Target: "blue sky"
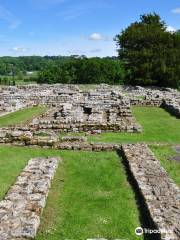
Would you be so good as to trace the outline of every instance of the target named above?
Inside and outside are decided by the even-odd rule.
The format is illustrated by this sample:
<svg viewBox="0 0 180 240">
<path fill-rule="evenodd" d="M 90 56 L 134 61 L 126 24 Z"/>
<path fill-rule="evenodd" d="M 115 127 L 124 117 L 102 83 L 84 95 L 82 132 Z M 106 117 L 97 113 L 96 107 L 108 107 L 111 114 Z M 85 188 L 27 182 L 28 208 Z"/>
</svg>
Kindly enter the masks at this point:
<svg viewBox="0 0 180 240">
<path fill-rule="evenodd" d="M 152 12 L 154 11 L 161 15 L 162 19 L 166 22 L 170 30 L 176 29 L 180 29 L 180 0 L 93 0 L 0 0 L 0 56 L 39 55 L 61 55 L 84 54 L 88 56 L 109 56 L 116 55 L 116 45 L 113 40 L 114 36 L 127 26 L 132 22 L 138 20 L 140 14 Z"/>
</svg>

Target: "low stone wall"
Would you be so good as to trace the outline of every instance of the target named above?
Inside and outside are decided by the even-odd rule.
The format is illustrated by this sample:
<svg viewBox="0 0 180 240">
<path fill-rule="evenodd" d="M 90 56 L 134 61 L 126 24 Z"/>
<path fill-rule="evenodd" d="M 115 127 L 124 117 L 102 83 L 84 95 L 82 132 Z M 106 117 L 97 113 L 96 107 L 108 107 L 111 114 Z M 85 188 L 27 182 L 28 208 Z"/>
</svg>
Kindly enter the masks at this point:
<svg viewBox="0 0 180 240">
<path fill-rule="evenodd" d="M 34 131 L 30 129 L 26 128 L 4 128 L 0 129 L 0 143 L 3 144 L 8 144 L 24 146 L 27 145 L 50 146 L 54 146 L 56 142 L 57 143 L 59 139 L 57 135 L 52 131 Z"/>
<path fill-rule="evenodd" d="M 86 137 L 70 136 L 63 137 L 60 139 L 57 133 L 56 135 L 53 131 L 47 132 L 49 131 L 43 132 L 32 132 L 26 129 L 20 130 L 17 128 L 13 129 L 13 128 L 9 129 L 3 128 L 4 129 L 0 129 L 0 144 L 4 145 L 5 144 L 19 146 L 23 146 L 48 148 L 52 148 L 62 150 L 74 150 L 95 151 L 106 151 L 117 150 L 122 145 L 118 144 L 98 143 L 91 142 L 88 142 Z"/>
<path fill-rule="evenodd" d="M 78 142 L 60 142 L 54 147 L 55 149 L 66 150 L 74 150 L 91 151 L 110 151 L 117 150 L 122 146 L 119 144 L 98 143 Z"/>
<path fill-rule="evenodd" d="M 36 147 L 37 148 L 43 148 L 47 149 L 48 148 L 60 150 L 70 150 L 93 151 L 97 151 L 95 152 L 102 151 L 110 151 L 117 150 L 122 146 L 119 144 L 115 144 L 97 143 L 92 143 L 84 142 L 86 143 L 74 142 L 58 142 L 55 146 L 45 145 L 45 142 L 44 145 L 24 145 L 24 143 L 20 142 L 15 142 L 11 144 L 6 144 L 6 145 L 20 146 L 32 148 Z M 0 144 L 0 145 L 4 145 L 5 144 Z"/>
<path fill-rule="evenodd" d="M 130 104 L 133 106 L 153 106 L 160 107 L 162 105 L 163 101 L 162 99 L 148 99 L 150 100 L 144 99 L 130 99 Z"/>
<path fill-rule="evenodd" d="M 169 177 L 167 173 L 164 169 L 160 164 L 160 163 L 155 157 L 147 146 L 142 144 L 129 144 L 122 146 L 122 153 L 127 163 L 131 173 L 138 186 L 140 193 L 144 197 L 145 203 L 149 211 L 151 217 L 157 229 L 161 231 L 161 239 L 166 240 L 180 240 L 180 190 L 175 184 Z"/>
<path fill-rule="evenodd" d="M 167 101 L 167 100 L 163 102 L 162 107 L 167 111 L 178 118 L 180 118 L 180 103 L 171 101 Z"/>
<path fill-rule="evenodd" d="M 0 202 L 0 240 L 33 239 L 36 235 L 40 222 L 40 218 L 42 211 L 45 206 L 49 188 L 50 188 L 51 181 L 54 175 L 60 159 L 56 158 L 36 158 L 30 160 L 28 164 L 21 173 L 16 182 L 9 190 L 5 197 L 3 201 Z"/>
<path fill-rule="evenodd" d="M 131 121 L 122 122 L 122 124 L 121 125 L 117 124 L 97 124 L 92 125 L 78 124 L 65 124 L 59 123 L 56 121 L 54 121 L 49 124 L 40 123 L 37 127 L 38 130 L 45 129 L 50 129 L 57 130 L 63 132 L 88 132 L 92 131 L 99 130 L 102 132 L 122 132 L 135 133 L 142 132 L 142 129 L 140 125 L 136 123 L 132 123 Z"/>
</svg>

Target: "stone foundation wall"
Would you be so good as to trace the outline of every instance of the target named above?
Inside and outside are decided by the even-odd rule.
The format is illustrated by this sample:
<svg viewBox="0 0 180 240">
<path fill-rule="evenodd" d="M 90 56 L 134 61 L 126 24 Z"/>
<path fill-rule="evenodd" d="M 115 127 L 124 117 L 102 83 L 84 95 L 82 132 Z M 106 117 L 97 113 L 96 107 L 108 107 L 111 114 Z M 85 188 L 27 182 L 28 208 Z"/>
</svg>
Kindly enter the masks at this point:
<svg viewBox="0 0 180 240">
<path fill-rule="evenodd" d="M 141 99 L 131 99 L 130 102 L 131 105 L 134 106 L 153 106 L 160 107 L 162 105 L 163 101 L 163 100 L 154 99 L 153 101 L 153 99 L 149 100 Z"/>
<path fill-rule="evenodd" d="M 126 121 L 122 120 L 121 124 L 91 124 L 77 123 L 75 124 L 71 123 L 67 124 L 65 123 L 61 123 L 55 120 L 50 121 L 42 120 L 36 125 L 32 124 L 32 127 L 38 129 L 38 130 L 47 129 L 52 129 L 56 131 L 58 130 L 62 132 L 89 132 L 98 130 L 102 132 L 124 132 L 133 133 L 142 132 L 142 127 L 138 124 L 134 122 L 134 123 L 130 121 Z"/>
<path fill-rule="evenodd" d="M 0 240 L 33 239 L 35 238 L 38 228 L 40 224 L 40 219 L 42 211 L 45 206 L 48 193 L 51 183 L 51 181 L 54 175 L 60 159 L 56 158 L 36 158 L 30 160 L 28 164 L 21 173 L 17 179 L 14 185 L 10 188 L 5 197 L 3 201 L 0 202 Z"/>
<path fill-rule="evenodd" d="M 63 150 L 74 150 L 91 151 L 97 151 L 95 152 L 102 151 L 110 151 L 117 150 L 122 146 L 119 144 L 114 144 L 102 143 L 98 143 L 90 142 L 92 143 L 86 142 L 61 142 L 63 143 L 59 143 L 53 148 Z"/>
<path fill-rule="evenodd" d="M 168 101 L 168 100 L 165 101 L 164 99 L 162 106 L 162 107 L 168 111 L 170 113 L 178 118 L 180 118 L 180 101 L 179 103 L 171 100 Z"/>
<path fill-rule="evenodd" d="M 167 173 L 164 169 L 160 164 L 160 163 L 155 157 L 147 146 L 142 144 L 129 144 L 122 146 L 122 153 L 127 163 L 131 173 L 136 182 L 138 186 L 139 190 L 143 196 L 147 207 L 154 223 L 161 232 L 161 240 L 180 240 L 180 190 L 176 185 L 169 177 Z"/>
<path fill-rule="evenodd" d="M 17 146 L 23 146 L 47 148 L 50 148 L 62 150 L 74 150 L 95 151 L 107 151 L 116 150 L 120 148 L 120 145 L 118 144 L 95 143 L 91 142 L 91 143 L 87 141 L 87 138 L 83 137 L 71 136 L 62 137 L 60 140 L 59 136 L 52 131 L 48 132 L 48 131 L 43 132 L 33 131 L 35 132 L 30 131 L 25 128 L 20 130 L 17 128 L 12 129 L 14 128 L 8 129 L 10 128 L 3 128 L 5 129 L 0 129 L 0 144 L 5 144 Z"/>
</svg>

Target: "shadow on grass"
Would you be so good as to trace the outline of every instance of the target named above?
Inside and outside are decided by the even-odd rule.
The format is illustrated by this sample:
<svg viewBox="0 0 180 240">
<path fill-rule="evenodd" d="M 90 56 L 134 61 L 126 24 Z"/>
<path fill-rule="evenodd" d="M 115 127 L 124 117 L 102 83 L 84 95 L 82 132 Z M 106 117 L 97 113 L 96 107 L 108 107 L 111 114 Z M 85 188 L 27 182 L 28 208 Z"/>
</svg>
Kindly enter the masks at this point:
<svg viewBox="0 0 180 240">
<path fill-rule="evenodd" d="M 129 166 L 128 162 L 125 158 L 125 157 L 121 151 L 122 150 L 118 150 L 117 153 L 120 157 L 122 160 L 123 165 L 124 165 L 127 177 L 127 179 L 133 190 L 135 194 L 135 198 L 139 213 L 139 218 L 141 225 L 142 228 L 145 229 L 143 228 L 154 230 L 158 230 L 157 226 L 155 224 L 152 219 L 149 211 L 145 201 L 144 197 L 139 189 L 138 184 L 131 172 Z M 160 234 L 156 233 L 157 234 L 144 234 L 144 240 L 161 240 L 161 238 Z"/>
</svg>

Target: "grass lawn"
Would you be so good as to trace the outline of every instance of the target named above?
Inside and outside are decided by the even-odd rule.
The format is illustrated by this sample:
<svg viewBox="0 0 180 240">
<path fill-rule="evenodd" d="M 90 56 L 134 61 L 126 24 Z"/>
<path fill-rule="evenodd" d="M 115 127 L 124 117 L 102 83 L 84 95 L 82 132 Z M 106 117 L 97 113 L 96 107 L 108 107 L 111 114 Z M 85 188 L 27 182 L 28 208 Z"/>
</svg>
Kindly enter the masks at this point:
<svg viewBox="0 0 180 240">
<path fill-rule="evenodd" d="M 141 224 L 139 222 L 139 217 L 134 194 L 126 179 L 125 171 L 118 155 L 114 152 L 82 152 L 62 151 L 39 149 L 30 149 L 26 148 L 2 146 L 0 152 L 0 183 L 4 186 L 1 190 L 1 200 L 10 185 L 14 182 L 15 178 L 30 158 L 40 156 L 61 156 L 64 160 L 58 169 L 49 194 L 47 205 L 44 211 L 42 218 L 41 226 L 36 240 L 57 240 L 74 239 L 83 240 L 89 238 L 98 238 L 102 237 L 111 239 L 111 238 L 143 239 L 135 236 L 134 229 Z"/>
<path fill-rule="evenodd" d="M 151 149 L 159 160 L 160 160 L 161 164 L 165 169 L 168 173 L 171 178 L 173 179 L 176 184 L 180 186 L 180 162 L 167 160 L 170 159 L 168 158 L 176 155 L 176 154 L 175 150 L 171 147 L 173 146 L 150 146 Z"/>
<path fill-rule="evenodd" d="M 0 127 L 12 126 L 14 125 L 23 123 L 31 120 L 35 117 L 45 112 L 46 108 L 43 106 L 37 106 L 35 107 L 27 108 L 8 114 L 4 116 L 0 117 Z"/>
<path fill-rule="evenodd" d="M 180 120 L 171 115 L 163 109 L 162 108 L 152 107 L 133 107 L 132 110 L 135 117 L 138 123 L 140 123 L 143 128 L 143 132 L 141 133 L 103 133 L 99 135 L 93 135 L 88 137 L 89 141 L 102 142 L 126 143 L 145 142 L 151 142 L 174 143 L 180 143 Z"/>
<path fill-rule="evenodd" d="M 0 200 L 2 200 L 5 194 L 9 188 L 15 181 L 16 177 L 18 176 L 21 171 L 25 166 L 28 160 L 28 158 L 20 153 L 22 152 L 17 150 L 15 151 L 13 151 L 13 149 L 0 146 Z"/>
</svg>

